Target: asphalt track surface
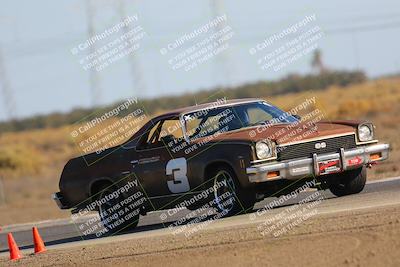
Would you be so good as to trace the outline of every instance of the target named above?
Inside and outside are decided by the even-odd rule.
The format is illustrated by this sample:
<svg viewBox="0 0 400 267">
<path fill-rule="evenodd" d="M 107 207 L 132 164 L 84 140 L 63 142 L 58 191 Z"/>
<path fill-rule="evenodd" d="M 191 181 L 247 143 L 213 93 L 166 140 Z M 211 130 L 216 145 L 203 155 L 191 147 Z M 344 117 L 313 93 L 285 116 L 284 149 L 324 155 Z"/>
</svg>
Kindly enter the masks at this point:
<svg viewBox="0 0 400 267">
<path fill-rule="evenodd" d="M 185 215 L 188 211 L 183 209 L 178 214 L 168 217 L 166 221 L 161 221 L 160 215 L 166 211 L 159 211 L 150 213 L 140 219 L 139 225 L 135 230 L 116 235 L 116 236 L 98 238 L 94 235 L 89 235 L 83 238 L 76 225 L 69 219 L 63 219 L 16 225 L 4 226 L 0 235 L 0 256 L 8 255 L 7 233 L 12 232 L 20 248 L 28 253 L 33 253 L 32 226 L 38 227 L 48 249 L 58 249 L 79 246 L 87 246 L 95 244 L 108 243 L 115 241 L 132 240 L 132 239 L 167 235 L 172 234 L 171 230 L 164 227 Z M 376 209 L 387 206 L 400 206 L 400 177 L 396 177 L 383 180 L 369 182 L 361 193 L 354 195 L 339 198 L 335 197 L 328 191 L 321 191 L 324 200 L 318 205 L 318 214 L 330 214 L 346 211 L 368 209 Z M 214 229 L 223 228 L 240 225 L 251 225 L 263 220 L 266 217 L 260 218 L 253 213 L 217 220 L 207 227 Z M 304 198 L 314 193 L 313 191 L 299 193 L 298 198 L 287 201 L 284 206 L 278 207 L 268 211 L 268 216 L 274 216 L 288 206 L 297 204 L 299 200 Z M 254 212 L 275 199 L 269 198 L 256 204 Z"/>
</svg>

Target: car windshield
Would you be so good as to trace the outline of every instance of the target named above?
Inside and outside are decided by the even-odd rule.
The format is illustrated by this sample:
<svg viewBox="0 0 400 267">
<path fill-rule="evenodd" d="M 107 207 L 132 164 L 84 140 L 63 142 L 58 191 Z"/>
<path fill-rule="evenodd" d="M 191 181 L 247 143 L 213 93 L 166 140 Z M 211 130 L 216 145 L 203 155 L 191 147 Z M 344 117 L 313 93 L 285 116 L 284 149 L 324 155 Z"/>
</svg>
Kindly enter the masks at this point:
<svg viewBox="0 0 400 267">
<path fill-rule="evenodd" d="M 260 124 L 292 123 L 299 120 L 274 106 L 264 101 L 259 101 L 227 107 L 223 107 L 210 109 L 206 109 L 185 114 L 183 118 L 185 125 L 186 134 L 189 139 L 195 139 L 229 131 L 235 130 Z"/>
</svg>

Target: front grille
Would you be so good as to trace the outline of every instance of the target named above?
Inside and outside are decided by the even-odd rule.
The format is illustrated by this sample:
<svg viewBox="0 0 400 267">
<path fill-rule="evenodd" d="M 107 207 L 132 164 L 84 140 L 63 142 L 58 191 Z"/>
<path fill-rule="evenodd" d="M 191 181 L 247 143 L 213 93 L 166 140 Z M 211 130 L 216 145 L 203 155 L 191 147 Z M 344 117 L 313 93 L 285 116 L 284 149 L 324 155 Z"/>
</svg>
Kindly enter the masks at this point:
<svg viewBox="0 0 400 267">
<path fill-rule="evenodd" d="M 349 149 L 356 148 L 355 137 L 354 133 L 351 135 L 341 136 L 313 141 L 296 144 L 278 147 L 278 151 L 277 156 L 278 160 L 285 160 L 297 158 L 311 157 L 314 153 L 318 154 L 322 154 L 335 152 L 339 152 L 340 148 Z M 322 142 L 326 142 L 326 147 L 318 149 L 315 148 L 316 144 L 319 143 L 321 144 Z"/>
</svg>

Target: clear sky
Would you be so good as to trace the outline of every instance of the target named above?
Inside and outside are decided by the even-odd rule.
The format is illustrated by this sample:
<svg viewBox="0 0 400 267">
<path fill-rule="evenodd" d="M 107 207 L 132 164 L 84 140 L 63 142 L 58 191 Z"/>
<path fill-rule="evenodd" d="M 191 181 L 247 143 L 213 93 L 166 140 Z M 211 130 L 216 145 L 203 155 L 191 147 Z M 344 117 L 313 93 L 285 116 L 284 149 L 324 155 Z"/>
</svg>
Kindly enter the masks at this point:
<svg viewBox="0 0 400 267">
<path fill-rule="evenodd" d="M 272 34 L 280 31 L 312 14 L 317 15 L 314 24 L 321 27 L 325 34 L 318 42 L 323 54 L 323 61 L 329 68 L 350 70 L 363 69 L 371 77 L 400 72 L 400 0 L 384 1 L 373 0 L 308 1 L 304 0 L 290 1 L 224 1 L 219 11 L 227 15 L 227 23 L 234 33 L 226 51 L 191 71 L 173 70 L 168 63 L 168 57 L 162 55 L 159 50 L 183 35 L 200 27 L 215 17 L 212 7 L 212 1 L 200 0 L 165 0 L 161 1 L 147 0 L 143 1 L 125 1 L 125 14 L 131 16 L 138 15 L 138 23 L 146 33 L 135 56 L 135 75 L 140 74 L 140 89 L 132 82 L 131 57 L 125 57 L 98 73 L 98 82 L 101 93 L 97 100 L 100 104 L 108 104 L 117 100 L 134 96 L 149 97 L 195 91 L 220 85 L 234 85 L 263 80 L 273 80 L 293 72 L 310 73 L 310 55 L 306 55 L 280 71 L 264 71 L 256 64 L 256 59 L 249 54 L 249 50 Z M 15 110 L 18 118 L 55 111 L 68 111 L 75 107 L 89 107 L 92 102 L 90 90 L 89 71 L 85 71 L 79 63 L 79 58 L 71 53 L 71 49 L 88 39 L 86 1 L 68 0 L 0 0 L 0 49 L 3 59 L 3 72 L 0 79 L 6 79 L 16 103 Z M 93 5 L 93 23 L 96 33 L 100 33 L 122 21 L 118 9 L 118 1 L 94 0 Z M 7 120 L 7 110 L 2 93 L 0 96 L 0 120 Z"/>
</svg>

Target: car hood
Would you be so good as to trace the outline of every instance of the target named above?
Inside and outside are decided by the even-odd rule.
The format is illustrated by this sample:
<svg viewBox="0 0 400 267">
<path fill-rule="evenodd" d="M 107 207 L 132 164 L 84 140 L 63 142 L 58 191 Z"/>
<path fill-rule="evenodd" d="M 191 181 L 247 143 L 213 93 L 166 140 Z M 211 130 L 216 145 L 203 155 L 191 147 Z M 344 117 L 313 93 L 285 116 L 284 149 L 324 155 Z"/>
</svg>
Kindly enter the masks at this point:
<svg viewBox="0 0 400 267">
<path fill-rule="evenodd" d="M 212 138 L 208 137 L 197 139 L 196 142 L 213 141 L 223 141 L 227 140 L 232 141 L 243 141 L 254 142 L 266 139 L 274 141 L 278 144 L 281 144 L 300 141 L 317 138 L 330 136 L 334 135 L 349 134 L 355 133 L 355 130 L 359 122 L 353 121 L 322 121 L 314 124 L 308 123 L 286 123 L 271 125 L 259 125 L 217 134 L 215 134 Z"/>
</svg>

